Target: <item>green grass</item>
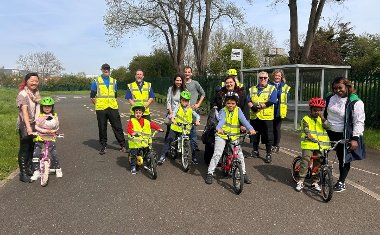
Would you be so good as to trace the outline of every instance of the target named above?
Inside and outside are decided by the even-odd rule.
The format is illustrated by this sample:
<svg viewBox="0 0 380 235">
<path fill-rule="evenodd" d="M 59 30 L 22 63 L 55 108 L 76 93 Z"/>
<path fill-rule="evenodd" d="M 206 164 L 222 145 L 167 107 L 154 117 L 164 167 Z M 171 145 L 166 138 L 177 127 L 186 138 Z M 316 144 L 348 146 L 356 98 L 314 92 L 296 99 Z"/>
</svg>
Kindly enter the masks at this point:
<svg viewBox="0 0 380 235">
<path fill-rule="evenodd" d="M 366 129 L 364 132 L 365 143 L 366 145 L 367 146 L 380 150 L 380 140 L 379 142 L 380 136 L 380 130 L 374 129 Z"/>
</svg>

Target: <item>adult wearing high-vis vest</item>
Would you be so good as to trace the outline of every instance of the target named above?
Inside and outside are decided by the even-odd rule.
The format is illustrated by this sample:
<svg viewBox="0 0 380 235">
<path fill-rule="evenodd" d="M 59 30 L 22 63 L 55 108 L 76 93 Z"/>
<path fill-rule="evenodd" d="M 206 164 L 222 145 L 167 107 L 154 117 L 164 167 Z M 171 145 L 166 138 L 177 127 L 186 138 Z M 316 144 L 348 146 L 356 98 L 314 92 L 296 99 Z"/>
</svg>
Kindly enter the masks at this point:
<svg viewBox="0 0 380 235">
<path fill-rule="evenodd" d="M 321 156 L 322 154 L 321 150 L 326 149 L 330 147 L 329 138 L 326 130 L 328 127 L 327 121 L 323 116 L 323 109 L 325 106 L 325 102 L 322 98 L 316 97 L 309 100 L 310 114 L 302 118 L 301 125 L 301 142 L 302 156 L 300 166 L 300 173 L 299 171 L 300 180 L 298 181 L 295 189 L 300 192 L 304 187 L 304 180 L 307 174 L 309 161 L 312 156 Z M 313 181 L 312 186 L 316 191 L 321 191 L 318 181 L 319 181 L 319 169 L 314 176 L 313 174 Z M 319 166 L 321 161 L 318 159 L 313 160 L 313 166 Z"/>
<path fill-rule="evenodd" d="M 91 87 L 91 91 L 90 96 L 91 100 L 95 107 L 98 123 L 99 135 L 99 139 L 101 146 L 100 152 L 98 153 L 102 155 L 106 153 L 107 139 L 107 126 L 108 120 L 110 123 L 116 139 L 120 146 L 120 151 L 125 152 L 127 151 L 126 148 L 124 135 L 121 122 L 120 115 L 118 110 L 117 95 L 117 80 L 111 77 L 110 76 L 110 65 L 104 63 L 101 67 L 102 75 L 93 80 Z"/>
<path fill-rule="evenodd" d="M 229 69 L 226 73 L 228 77 L 233 77 L 234 81 L 235 81 L 236 85 L 237 86 L 241 88 L 245 87 L 244 86 L 244 84 L 240 82 L 237 76 L 238 74 L 237 75 L 237 70 L 235 69 Z M 221 88 L 220 88 L 221 90 L 224 86 L 225 88 L 225 84 L 224 80 L 221 84 Z"/>
<path fill-rule="evenodd" d="M 261 142 L 266 145 L 266 155 L 265 162 L 270 164 L 272 160 L 271 151 L 273 140 L 273 129 L 274 109 L 274 105 L 277 101 L 277 92 L 276 87 L 267 83 L 269 78 L 267 72 L 262 71 L 258 74 L 259 78 L 259 84 L 256 86 L 252 86 L 249 90 L 249 94 L 247 95 L 248 105 L 250 109 L 250 120 L 251 124 L 255 129 L 259 133 L 252 137 L 253 149 L 251 156 L 254 157 L 259 157 L 258 145 L 261 137 Z"/>
<path fill-rule="evenodd" d="M 129 84 L 128 83 L 128 88 L 126 92 L 125 99 L 127 99 L 129 103 L 131 106 L 130 110 L 131 118 L 134 117 L 132 108 L 133 106 L 136 102 L 143 103 L 145 108 L 143 115 L 144 118 L 150 120 L 150 111 L 149 107 L 150 105 L 153 101 L 155 97 L 154 92 L 152 88 L 151 83 L 144 81 L 144 72 L 140 69 L 138 69 L 135 74 L 135 77 L 136 81 Z"/>
<path fill-rule="evenodd" d="M 283 120 L 287 114 L 287 104 L 289 97 L 289 92 L 291 88 L 290 86 L 286 84 L 286 81 L 284 73 L 282 69 L 275 69 L 272 74 L 272 79 L 274 79 L 268 83 L 275 86 L 277 90 L 277 103 L 274 104 L 274 110 L 273 131 L 274 139 L 272 148 L 272 152 L 275 153 L 279 152 L 279 147 L 281 136 L 281 125 Z"/>
</svg>

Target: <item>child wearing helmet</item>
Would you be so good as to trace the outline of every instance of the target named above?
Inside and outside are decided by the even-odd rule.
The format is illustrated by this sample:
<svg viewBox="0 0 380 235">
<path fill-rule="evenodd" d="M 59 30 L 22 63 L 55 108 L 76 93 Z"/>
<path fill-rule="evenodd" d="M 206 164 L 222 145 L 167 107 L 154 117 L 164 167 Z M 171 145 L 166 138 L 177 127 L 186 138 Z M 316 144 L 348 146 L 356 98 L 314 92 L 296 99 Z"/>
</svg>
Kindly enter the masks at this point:
<svg viewBox="0 0 380 235">
<path fill-rule="evenodd" d="M 152 129 L 162 132 L 164 131 L 161 127 L 145 118 L 143 118 L 143 114 L 145 110 L 144 103 L 137 102 L 132 106 L 132 110 L 134 115 L 127 123 L 128 143 L 131 157 L 130 162 L 130 167 L 132 174 L 137 174 L 136 165 L 137 149 L 141 148 L 145 148 L 144 152 L 145 151 L 149 151 L 149 145 L 152 141 L 151 135 L 152 133 L 151 129 Z"/>
<path fill-rule="evenodd" d="M 63 174 L 60 165 L 57 155 L 56 150 L 56 143 L 55 139 L 57 132 L 59 129 L 59 121 L 57 113 L 54 110 L 54 106 L 55 102 L 53 98 L 49 97 L 45 97 L 40 100 L 40 113 L 36 119 L 35 128 L 37 132 L 37 136 L 34 140 L 35 144 L 33 155 L 33 168 L 34 172 L 32 178 L 31 176 L 31 181 L 36 181 L 40 177 L 39 164 L 42 149 L 44 146 L 44 140 L 49 141 L 49 152 L 52 159 L 50 170 L 55 170 L 56 177 L 61 178 Z"/>
<path fill-rule="evenodd" d="M 171 142 L 179 136 L 182 132 L 182 127 L 176 124 L 179 123 L 189 124 L 195 122 L 195 125 L 200 125 L 200 116 L 190 107 L 191 93 L 187 90 L 185 90 L 180 93 L 180 105 L 176 106 L 171 119 L 172 123 L 170 129 L 167 139 L 166 139 L 162 150 L 160 156 L 158 163 L 159 165 L 163 164 L 166 159 L 166 155 L 170 147 Z M 189 136 L 192 126 L 187 126 L 185 131 Z M 195 147 L 193 144 L 191 145 L 193 155 L 195 152 Z"/>
<path fill-rule="evenodd" d="M 326 129 L 328 129 L 327 121 L 323 116 L 323 110 L 325 106 L 325 102 L 322 98 L 316 97 L 309 100 L 310 114 L 302 118 L 301 125 L 301 141 L 302 157 L 300 165 L 300 170 L 299 175 L 300 179 L 296 186 L 296 191 L 301 191 L 304 187 L 304 180 L 306 176 L 308 169 L 308 164 L 310 160 L 311 156 L 321 156 L 322 152 L 320 151 L 330 147 L 329 138 L 327 134 Z M 319 178 L 319 170 L 313 176 L 312 188 L 318 191 L 321 191 L 321 189 L 318 182 Z M 317 159 L 313 161 L 313 166 L 319 166 L 321 160 Z"/>
<path fill-rule="evenodd" d="M 231 140 L 238 143 L 241 127 L 240 123 L 248 130 L 250 135 L 256 134 L 254 129 L 245 117 L 243 111 L 237 105 L 239 98 L 238 94 L 234 92 L 229 92 L 225 94 L 224 103 L 225 107 L 219 111 L 219 121 L 216 127 L 215 143 L 214 152 L 208 168 L 208 172 L 206 176 L 205 182 L 208 184 L 212 184 L 214 171 L 222 155 L 228 138 L 226 134 L 227 133 L 231 135 Z M 246 174 L 245 164 L 244 157 L 241 147 L 239 145 L 238 150 L 238 158 L 241 163 L 244 176 L 244 183 L 249 184 L 252 182 Z"/>
</svg>

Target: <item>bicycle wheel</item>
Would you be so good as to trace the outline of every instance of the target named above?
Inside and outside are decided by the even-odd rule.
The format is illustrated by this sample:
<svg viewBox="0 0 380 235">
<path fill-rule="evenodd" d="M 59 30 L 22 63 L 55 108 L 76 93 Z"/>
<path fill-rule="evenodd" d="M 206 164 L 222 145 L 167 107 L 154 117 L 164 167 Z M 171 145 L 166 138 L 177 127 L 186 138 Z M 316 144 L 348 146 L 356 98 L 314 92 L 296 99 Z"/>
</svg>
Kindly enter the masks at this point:
<svg viewBox="0 0 380 235">
<path fill-rule="evenodd" d="M 232 174 L 233 184 L 233 188 L 236 194 L 240 194 L 242 192 L 244 183 L 244 177 L 241 164 L 239 161 L 234 161 L 231 172 Z"/>
<path fill-rule="evenodd" d="M 173 145 L 173 142 L 170 147 L 168 152 L 168 156 L 173 159 L 173 160 L 177 158 L 177 153 L 175 145 L 178 143 L 176 141 Z"/>
<path fill-rule="evenodd" d="M 155 152 L 152 151 L 148 156 L 149 160 L 150 159 L 148 168 L 149 168 L 150 173 L 153 180 L 157 179 L 157 165 L 156 156 Z"/>
<path fill-rule="evenodd" d="M 50 165 L 49 161 L 43 161 L 41 168 L 41 177 L 40 175 L 41 182 L 41 186 L 43 186 L 43 187 L 47 186 L 48 182 L 49 173 Z"/>
<path fill-rule="evenodd" d="M 321 165 L 320 176 L 321 192 L 323 200 L 326 202 L 330 201 L 333 195 L 333 184 L 332 171 L 331 167 L 324 165 L 322 167 Z"/>
<path fill-rule="evenodd" d="M 298 182 L 300 177 L 299 176 L 301 160 L 301 156 L 298 156 L 293 160 L 292 165 L 291 172 L 293 180 L 297 183 Z"/>
<path fill-rule="evenodd" d="M 190 140 L 184 140 L 183 143 L 183 150 L 181 156 L 181 163 L 184 171 L 187 172 L 189 169 L 189 163 L 191 156 L 192 152 L 190 142 Z"/>
</svg>

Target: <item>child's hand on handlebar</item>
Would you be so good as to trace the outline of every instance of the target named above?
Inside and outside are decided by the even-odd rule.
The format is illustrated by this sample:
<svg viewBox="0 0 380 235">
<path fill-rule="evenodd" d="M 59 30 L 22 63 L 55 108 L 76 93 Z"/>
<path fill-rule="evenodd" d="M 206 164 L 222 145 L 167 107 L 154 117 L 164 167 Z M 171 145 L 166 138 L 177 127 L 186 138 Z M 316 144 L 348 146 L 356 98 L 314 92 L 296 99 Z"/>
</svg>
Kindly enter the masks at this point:
<svg viewBox="0 0 380 235">
<path fill-rule="evenodd" d="M 224 134 L 224 133 L 223 129 L 217 129 L 217 133 L 220 134 Z"/>
<path fill-rule="evenodd" d="M 195 125 L 198 126 L 200 125 L 200 121 L 199 120 L 195 122 Z"/>
<path fill-rule="evenodd" d="M 160 132 L 164 132 L 164 130 L 162 129 L 157 130 Z"/>
<path fill-rule="evenodd" d="M 240 131 L 242 132 L 246 132 L 246 127 L 244 126 L 240 126 Z"/>
<path fill-rule="evenodd" d="M 253 129 L 249 131 L 250 136 L 251 135 L 255 135 L 256 133 L 257 132 Z"/>
</svg>

